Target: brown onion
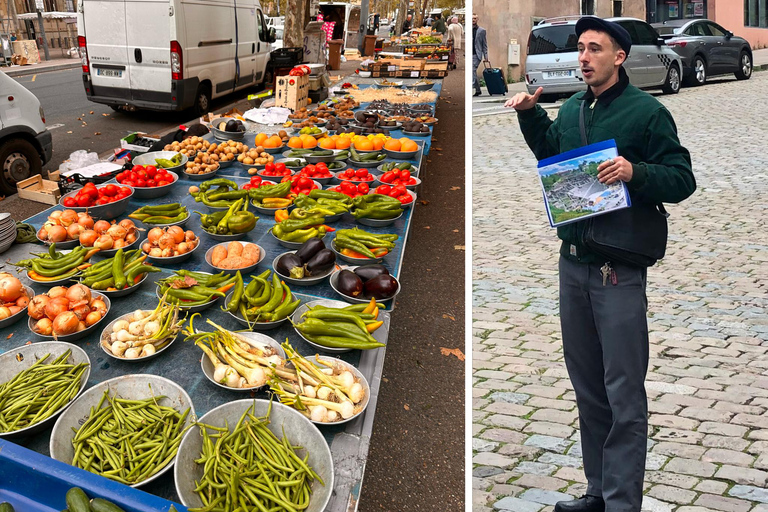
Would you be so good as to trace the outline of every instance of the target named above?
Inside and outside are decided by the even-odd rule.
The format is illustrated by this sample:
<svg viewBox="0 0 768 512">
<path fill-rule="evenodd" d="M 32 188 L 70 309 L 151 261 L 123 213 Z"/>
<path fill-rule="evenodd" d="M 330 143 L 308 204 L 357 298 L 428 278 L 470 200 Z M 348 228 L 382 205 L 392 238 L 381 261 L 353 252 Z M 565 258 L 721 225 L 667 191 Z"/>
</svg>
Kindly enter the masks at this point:
<svg viewBox="0 0 768 512">
<path fill-rule="evenodd" d="M 30 301 L 28 311 L 28 315 L 32 318 L 37 320 L 41 319 L 46 315 L 44 310 L 50 299 L 47 295 L 37 295 Z"/>
<path fill-rule="evenodd" d="M 16 313 L 20 312 L 22 308 L 14 305 L 15 306 L 9 306 L 8 309 L 10 310 L 11 314 L 11 315 L 15 315 Z"/>
<path fill-rule="evenodd" d="M 185 242 L 183 242 L 178 244 L 177 249 L 177 250 L 179 254 L 184 254 L 188 252 L 189 252 L 190 248 L 189 249 L 189 244 Z"/>
<path fill-rule="evenodd" d="M 98 238 L 99 235 L 93 229 L 89 229 L 82 232 L 79 238 L 81 246 L 82 245 L 85 247 L 92 247 Z"/>
<path fill-rule="evenodd" d="M 29 302 L 29 297 L 25 295 L 19 297 L 16 302 L 16 305 L 22 308 L 24 308 L 28 306 Z"/>
<path fill-rule="evenodd" d="M 176 242 L 174 238 L 170 233 L 166 233 L 158 239 L 158 244 L 161 249 L 165 249 L 168 248 L 172 249 L 176 246 Z"/>
<path fill-rule="evenodd" d="M 74 223 L 69 225 L 66 229 L 70 239 L 78 239 L 80 235 L 85 229 L 84 227 L 77 223 Z"/>
<path fill-rule="evenodd" d="M 59 218 L 59 220 L 64 227 L 67 227 L 74 223 L 76 223 L 78 219 L 77 213 L 73 210 L 68 209 L 64 210 Z"/>
<path fill-rule="evenodd" d="M 20 280 L 15 277 L 5 274 L 0 280 L 0 302 L 9 302 L 16 301 L 25 291 Z"/>
<path fill-rule="evenodd" d="M 49 241 L 59 243 L 57 242 L 62 242 L 66 240 L 68 235 L 67 231 L 64 227 L 60 226 L 52 226 L 47 229 L 48 239 Z"/>
<path fill-rule="evenodd" d="M 111 236 L 115 240 L 124 239 L 127 233 L 126 229 L 119 225 L 116 224 L 111 226 L 107 231 L 107 235 Z"/>
<path fill-rule="evenodd" d="M 38 231 L 37 235 L 40 240 L 47 240 L 48 238 L 48 233 L 45 226 L 44 226 Z"/>
<path fill-rule="evenodd" d="M 85 321 L 86 326 L 90 327 L 101 320 L 102 316 L 98 311 L 92 311 L 86 316 Z"/>
<path fill-rule="evenodd" d="M 148 242 L 144 242 L 146 243 L 142 244 L 142 251 L 146 253 L 148 253 L 150 252 L 152 248 L 152 244 Z"/>
<path fill-rule="evenodd" d="M 46 318 L 42 318 L 35 323 L 33 330 L 37 333 L 43 335 L 52 335 L 52 323 L 50 319 Z"/>
<path fill-rule="evenodd" d="M 52 327 L 54 333 L 58 335 L 68 335 L 77 332 L 79 321 L 76 315 L 70 311 L 66 311 L 55 317 Z"/>
<path fill-rule="evenodd" d="M 107 311 L 106 303 L 103 300 L 99 299 L 95 299 L 93 300 L 92 300 L 90 305 L 92 309 L 99 312 L 102 316 L 106 315 Z"/>
<path fill-rule="evenodd" d="M 90 307 L 86 304 L 82 304 L 75 307 L 71 310 L 77 316 L 79 320 L 84 320 L 91 311 Z"/>
<path fill-rule="evenodd" d="M 135 224 L 133 223 L 131 219 L 122 219 L 124 220 L 120 221 L 119 226 L 120 226 L 127 230 L 130 230 L 130 228 L 135 228 Z"/>
<path fill-rule="evenodd" d="M 0 309 L 0 320 L 3 320 L 13 315 L 9 307 L 1 306 Z"/>
<path fill-rule="evenodd" d="M 190 230 L 187 230 L 185 233 L 185 237 L 187 241 L 196 239 L 196 236 L 194 232 Z"/>
<path fill-rule="evenodd" d="M 49 219 L 51 219 L 58 220 L 61 216 L 63 212 L 64 211 L 57 210 L 55 211 L 54 211 L 49 215 Z"/>
<path fill-rule="evenodd" d="M 86 214 L 84 215 L 79 216 L 77 223 L 84 228 L 89 230 L 93 228 L 94 224 L 94 222 L 93 218 Z"/>
<path fill-rule="evenodd" d="M 48 297 L 52 299 L 55 298 L 59 297 L 66 296 L 66 295 L 68 288 L 63 286 L 58 286 L 51 288 L 47 293 Z"/>
<path fill-rule="evenodd" d="M 86 329 L 86 325 L 83 321 L 79 321 L 78 324 L 77 328 L 75 332 L 78 332 Z"/>
<path fill-rule="evenodd" d="M 185 239 L 185 233 L 183 229 L 179 226 L 172 226 L 168 228 L 168 234 L 172 235 L 174 240 L 176 244 L 183 242 Z"/>
<path fill-rule="evenodd" d="M 85 286 L 81 284 L 73 284 L 67 291 L 65 296 L 70 302 L 74 303 L 78 303 L 82 301 L 86 301 L 86 308 L 92 297 L 90 289 Z"/>
<path fill-rule="evenodd" d="M 93 228 L 96 232 L 100 234 L 104 234 L 110 227 L 110 223 L 104 220 L 100 220 L 95 222 Z"/>
<path fill-rule="evenodd" d="M 100 236 L 94 243 L 94 247 L 103 250 L 107 250 L 112 249 L 114 244 L 114 240 L 110 236 L 105 234 Z"/>
<path fill-rule="evenodd" d="M 54 320 L 59 316 L 63 314 L 68 312 L 69 306 L 69 301 L 64 297 L 58 297 L 50 300 L 45 307 L 45 314 L 49 319 Z"/>
<path fill-rule="evenodd" d="M 125 240 L 123 239 L 116 239 L 113 244 L 113 249 L 119 249 L 124 247 L 127 245 Z"/>
<path fill-rule="evenodd" d="M 126 235 L 125 240 L 127 244 L 131 244 L 135 242 L 137 240 L 137 236 L 134 232 L 130 232 Z"/>
<path fill-rule="evenodd" d="M 164 232 L 161 228 L 157 227 L 155 227 L 150 230 L 147 235 L 147 240 L 153 245 L 157 243 L 161 236 L 163 236 Z"/>
</svg>

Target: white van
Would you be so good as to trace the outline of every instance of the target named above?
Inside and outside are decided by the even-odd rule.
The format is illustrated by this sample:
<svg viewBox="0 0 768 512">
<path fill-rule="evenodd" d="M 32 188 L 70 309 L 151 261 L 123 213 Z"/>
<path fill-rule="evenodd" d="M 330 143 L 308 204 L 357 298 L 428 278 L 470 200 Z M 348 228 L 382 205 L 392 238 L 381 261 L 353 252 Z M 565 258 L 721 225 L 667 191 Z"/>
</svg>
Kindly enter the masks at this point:
<svg viewBox="0 0 768 512">
<path fill-rule="evenodd" d="M 9 195 L 16 192 L 16 183 L 42 172 L 42 166 L 50 160 L 52 155 L 52 134 L 46 129 L 44 112 L 36 96 L 12 78 L 0 71 L 0 194 Z"/>
<path fill-rule="evenodd" d="M 183 110 L 192 106 L 198 115 L 208 111 L 211 99 L 263 82 L 275 33 L 268 26 L 258 0 L 84 0 L 78 3 L 78 43 L 81 52 L 84 86 L 89 100 L 116 108 L 124 105 L 157 110 Z"/>
</svg>

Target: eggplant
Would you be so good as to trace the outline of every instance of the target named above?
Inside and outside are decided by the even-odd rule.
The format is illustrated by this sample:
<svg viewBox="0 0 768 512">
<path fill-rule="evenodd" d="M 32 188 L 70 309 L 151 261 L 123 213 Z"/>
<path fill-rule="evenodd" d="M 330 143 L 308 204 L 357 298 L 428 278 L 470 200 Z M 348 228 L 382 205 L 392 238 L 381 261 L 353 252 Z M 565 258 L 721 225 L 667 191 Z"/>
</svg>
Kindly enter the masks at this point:
<svg viewBox="0 0 768 512">
<path fill-rule="evenodd" d="M 305 267 L 307 275 L 310 276 L 320 274 L 330 269 L 334 266 L 336 260 L 336 256 L 334 252 L 328 248 L 324 248 L 319 251 L 306 263 Z"/>
<path fill-rule="evenodd" d="M 390 275 L 381 274 L 366 281 L 364 285 L 364 296 L 367 298 L 374 298 L 378 300 L 385 300 L 393 297 L 397 293 L 398 285 L 398 281 Z"/>
<path fill-rule="evenodd" d="M 298 258 L 302 261 L 302 264 L 306 263 L 321 250 L 326 248 L 322 240 L 318 238 L 311 238 L 301 246 L 295 253 Z"/>
<path fill-rule="evenodd" d="M 290 253 L 286 253 L 279 258 L 275 266 L 275 270 L 280 274 L 296 279 L 302 279 L 305 275 L 305 270 L 303 262 L 294 254 Z"/>
<path fill-rule="evenodd" d="M 352 297 L 357 297 L 362 294 L 364 287 L 362 280 L 353 272 L 345 269 L 345 270 L 340 271 L 337 280 L 337 288 L 340 293 Z"/>
<path fill-rule="evenodd" d="M 226 123 L 225 130 L 225 131 L 230 132 L 237 132 L 244 131 L 243 128 L 244 128 L 242 124 L 239 120 L 231 119 Z"/>
<path fill-rule="evenodd" d="M 379 275 L 389 275 L 388 270 L 383 265 L 379 264 L 370 264 L 357 267 L 353 272 L 360 277 L 363 282 L 366 282 L 371 279 Z"/>
</svg>

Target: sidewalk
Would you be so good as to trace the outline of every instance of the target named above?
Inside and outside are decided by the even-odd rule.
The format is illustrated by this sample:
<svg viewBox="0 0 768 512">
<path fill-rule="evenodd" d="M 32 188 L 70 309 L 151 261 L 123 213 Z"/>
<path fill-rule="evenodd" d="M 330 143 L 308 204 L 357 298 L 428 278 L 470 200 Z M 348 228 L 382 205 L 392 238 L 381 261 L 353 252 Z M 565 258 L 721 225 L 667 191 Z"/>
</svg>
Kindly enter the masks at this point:
<svg viewBox="0 0 768 512">
<path fill-rule="evenodd" d="M 8 68 L 0 68 L 5 74 L 11 77 L 16 77 L 40 73 L 47 72 L 78 68 L 82 65 L 80 59 L 70 58 L 62 58 L 43 61 L 39 63 L 22 66 L 14 65 Z"/>
<path fill-rule="evenodd" d="M 754 69 L 758 69 L 763 70 L 768 69 L 768 48 L 763 48 L 765 49 L 753 50 L 753 65 Z"/>
</svg>

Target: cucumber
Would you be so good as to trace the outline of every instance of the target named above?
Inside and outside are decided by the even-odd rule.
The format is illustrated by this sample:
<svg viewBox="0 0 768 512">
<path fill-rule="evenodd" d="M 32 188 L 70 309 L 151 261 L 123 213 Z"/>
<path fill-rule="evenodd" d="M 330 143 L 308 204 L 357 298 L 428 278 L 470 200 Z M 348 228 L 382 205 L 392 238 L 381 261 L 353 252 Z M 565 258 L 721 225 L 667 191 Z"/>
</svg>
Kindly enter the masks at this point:
<svg viewBox="0 0 768 512">
<path fill-rule="evenodd" d="M 66 494 L 66 502 L 68 509 L 72 512 L 90 512 L 89 499 L 82 489 L 73 486 Z"/>
<path fill-rule="evenodd" d="M 123 509 L 112 503 L 106 500 L 99 498 L 95 498 L 90 502 L 91 512 L 125 512 Z"/>
<path fill-rule="evenodd" d="M 14 508 L 11 504 L 7 502 L 2 502 L 4 503 L 0 503 L 0 512 L 15 512 Z"/>
<path fill-rule="evenodd" d="M 406 162 L 395 165 L 397 168 L 403 170 L 411 170 L 413 166 L 412 165 L 411 163 Z"/>
<path fill-rule="evenodd" d="M 311 156 L 330 156 L 334 154 L 332 150 L 316 150 L 311 153 Z"/>
<path fill-rule="evenodd" d="M 377 159 L 381 159 L 379 157 L 383 155 L 383 153 L 379 153 L 377 152 L 375 153 L 368 153 L 363 155 L 359 161 L 372 161 Z"/>
</svg>

